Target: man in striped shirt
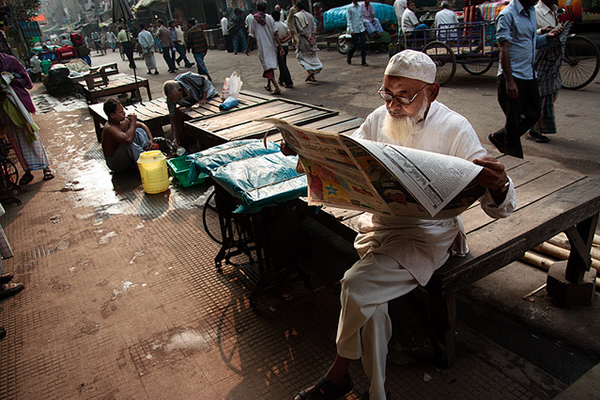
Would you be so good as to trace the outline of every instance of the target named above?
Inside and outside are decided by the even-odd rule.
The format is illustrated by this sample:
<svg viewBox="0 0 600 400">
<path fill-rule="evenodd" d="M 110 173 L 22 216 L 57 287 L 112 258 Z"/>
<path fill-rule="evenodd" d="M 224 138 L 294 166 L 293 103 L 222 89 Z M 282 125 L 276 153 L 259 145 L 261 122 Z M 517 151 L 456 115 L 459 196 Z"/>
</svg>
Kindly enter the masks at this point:
<svg viewBox="0 0 600 400">
<path fill-rule="evenodd" d="M 202 75 L 206 75 L 211 82 L 212 80 L 205 65 L 204 58 L 208 49 L 206 39 L 202 27 L 193 19 L 188 19 L 188 30 L 186 34 L 186 44 L 193 54 L 198 68 L 198 73 Z"/>
</svg>

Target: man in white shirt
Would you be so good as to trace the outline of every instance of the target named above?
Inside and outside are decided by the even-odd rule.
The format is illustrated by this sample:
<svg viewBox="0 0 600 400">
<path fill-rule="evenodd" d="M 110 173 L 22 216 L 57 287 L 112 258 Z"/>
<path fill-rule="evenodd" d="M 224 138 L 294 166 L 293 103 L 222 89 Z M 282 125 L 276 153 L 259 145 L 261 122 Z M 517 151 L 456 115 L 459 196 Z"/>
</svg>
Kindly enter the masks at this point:
<svg viewBox="0 0 600 400">
<path fill-rule="evenodd" d="M 395 13 L 397 17 L 397 24 L 399 31 L 401 31 L 402 17 L 404 12 L 407 7 L 407 1 L 405 0 L 395 0 L 393 4 L 394 10 L 395 8 Z"/>
<path fill-rule="evenodd" d="M 415 2 L 411 0 L 408 3 L 408 5 L 403 14 L 402 19 L 402 31 L 406 34 L 413 32 L 418 25 L 419 25 L 419 21 L 414 10 L 415 10 Z"/>
<path fill-rule="evenodd" d="M 385 400 L 389 397 L 385 387 L 386 363 L 388 344 L 392 334 L 392 326 L 387 307 L 388 301 L 407 294 L 419 286 L 425 286 L 433 274 L 453 254 L 467 255 L 466 238 L 460 218 L 426 219 L 386 216 L 364 213 L 358 222 L 359 233 L 355 241 L 355 247 L 361 259 L 348 270 L 341 281 L 341 309 L 336 340 L 337 354 L 329 370 L 315 385 L 299 393 L 294 400 L 341 398 L 353 388 L 348 369 L 352 361 L 362 359 L 366 375 L 370 381 L 369 400 Z M 470 123 L 462 116 L 436 101 L 440 86 L 435 80 L 436 66 L 426 54 L 406 49 L 392 57 L 387 66 L 379 93 L 385 103 L 369 115 L 352 137 L 399 145 L 463 158 L 483 167 L 476 181 L 487 190 L 480 200 L 481 207 L 492 218 L 508 217 L 516 205 L 514 186 L 506 174 L 503 164 L 487 155 Z M 289 154 L 289 149 L 284 144 L 282 150 Z"/>
<path fill-rule="evenodd" d="M 351 60 L 358 46 L 359 39 L 361 46 L 361 64 L 364 66 L 368 66 L 366 59 L 367 48 L 366 43 L 366 30 L 363 18 L 361 6 L 359 5 L 357 0 L 353 0 L 352 4 L 347 9 L 347 32 L 352 35 L 352 46 L 347 55 L 347 63 L 351 65 Z"/>
<path fill-rule="evenodd" d="M 225 48 L 229 53 L 233 52 L 233 42 L 228 30 L 229 25 L 228 18 L 228 14 L 225 10 L 222 14 L 223 16 L 221 20 L 220 21 L 222 33 L 225 43 Z"/>
<path fill-rule="evenodd" d="M 438 38 L 441 40 L 456 40 L 456 28 L 459 23 L 457 15 L 454 11 L 450 10 L 448 1 L 442 1 L 441 5 L 442 9 L 435 14 L 435 18 L 434 27 L 440 29 L 437 33 Z"/>
<path fill-rule="evenodd" d="M 145 24 L 141 23 L 140 24 L 141 31 L 138 35 L 138 41 L 140 45 L 145 63 L 148 70 L 148 74 L 151 74 L 153 69 L 154 69 L 156 75 L 159 75 L 154 54 L 154 49 L 155 43 L 153 35 L 149 31 L 145 29 Z"/>
</svg>

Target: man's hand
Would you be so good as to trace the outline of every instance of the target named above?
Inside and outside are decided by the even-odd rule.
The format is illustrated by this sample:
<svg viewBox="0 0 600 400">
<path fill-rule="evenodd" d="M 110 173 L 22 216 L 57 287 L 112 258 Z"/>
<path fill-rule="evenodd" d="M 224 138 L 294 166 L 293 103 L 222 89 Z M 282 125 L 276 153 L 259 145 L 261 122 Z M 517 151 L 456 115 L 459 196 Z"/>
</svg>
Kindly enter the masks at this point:
<svg viewBox="0 0 600 400">
<path fill-rule="evenodd" d="M 515 80 L 511 77 L 510 79 L 506 79 L 506 92 L 508 97 L 513 99 L 518 97 L 518 87 Z"/>
<path fill-rule="evenodd" d="M 557 27 L 553 29 L 550 30 L 547 34 L 547 38 L 551 39 L 555 39 L 564 31 L 564 27 L 562 24 Z"/>
<path fill-rule="evenodd" d="M 482 186 L 493 191 L 500 191 L 504 186 L 508 180 L 504 165 L 495 158 L 490 156 L 483 156 L 483 157 L 473 160 L 474 163 L 483 167 L 482 170 L 476 178 L 478 183 Z"/>
<path fill-rule="evenodd" d="M 542 28 L 541 27 L 541 32 L 542 34 L 546 34 L 550 32 L 553 29 L 552 26 L 548 25 L 549 26 L 546 26 Z"/>
<path fill-rule="evenodd" d="M 285 51 L 284 51 L 283 47 L 280 46 L 279 49 L 279 53 L 282 57 L 283 56 L 285 55 Z"/>
<path fill-rule="evenodd" d="M 127 114 L 127 119 L 129 119 L 131 123 L 135 124 L 137 120 L 137 115 L 133 113 L 128 115 Z"/>
<path fill-rule="evenodd" d="M 293 150 L 283 141 L 280 146 L 281 150 L 282 153 L 287 156 L 296 155 L 297 153 Z"/>
</svg>

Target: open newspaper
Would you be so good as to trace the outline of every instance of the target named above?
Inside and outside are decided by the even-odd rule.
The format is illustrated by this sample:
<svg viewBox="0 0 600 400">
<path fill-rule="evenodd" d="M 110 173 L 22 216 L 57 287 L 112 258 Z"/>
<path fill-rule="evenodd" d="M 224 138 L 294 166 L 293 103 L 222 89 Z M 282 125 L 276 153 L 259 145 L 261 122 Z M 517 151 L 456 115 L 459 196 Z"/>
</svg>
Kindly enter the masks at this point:
<svg viewBox="0 0 600 400">
<path fill-rule="evenodd" d="M 474 180 L 483 167 L 461 158 L 351 137 L 346 135 L 298 127 L 278 119 L 271 118 L 263 120 L 274 124 L 280 131 L 288 147 L 297 153 L 306 173 L 308 182 L 308 197 L 310 205 L 323 205 L 347 209 L 352 209 L 386 215 L 409 216 L 424 218 L 446 218 L 459 215 L 481 196 L 485 190 Z"/>
</svg>

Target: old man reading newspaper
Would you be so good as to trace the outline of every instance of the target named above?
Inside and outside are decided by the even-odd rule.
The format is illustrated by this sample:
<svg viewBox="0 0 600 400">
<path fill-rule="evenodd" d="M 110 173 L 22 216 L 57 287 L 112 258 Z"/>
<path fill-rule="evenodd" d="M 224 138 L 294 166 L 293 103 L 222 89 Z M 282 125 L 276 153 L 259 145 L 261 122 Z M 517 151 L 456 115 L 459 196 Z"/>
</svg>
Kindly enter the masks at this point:
<svg viewBox="0 0 600 400">
<path fill-rule="evenodd" d="M 336 339 L 337 353 L 332 365 L 321 379 L 295 396 L 294 400 L 339 399 L 354 387 L 349 372 L 350 361 L 362 359 L 363 367 L 370 382 L 369 399 L 384 400 L 390 395 L 385 386 L 386 361 L 392 330 L 388 309 L 388 301 L 406 294 L 420 285 L 426 285 L 433 273 L 452 255 L 465 255 L 468 251 L 463 227 L 458 213 L 479 198 L 483 210 L 493 218 L 508 217 L 516 205 L 516 196 L 512 181 L 506 175 L 504 165 L 486 153 L 470 123 L 462 116 L 436 101 L 440 85 L 435 81 L 436 66 L 428 56 L 420 52 L 405 50 L 392 57 L 387 66 L 379 94 L 386 103 L 370 114 L 350 139 L 342 135 L 303 130 L 276 120 L 285 141 L 281 151 L 287 154 L 297 153 L 309 180 L 309 195 L 313 203 L 333 204 L 339 207 L 372 210 L 361 215 L 355 246 L 360 258 L 345 274 L 341 282 L 341 309 Z M 343 200 L 331 201 L 337 196 L 345 196 Z"/>
</svg>

